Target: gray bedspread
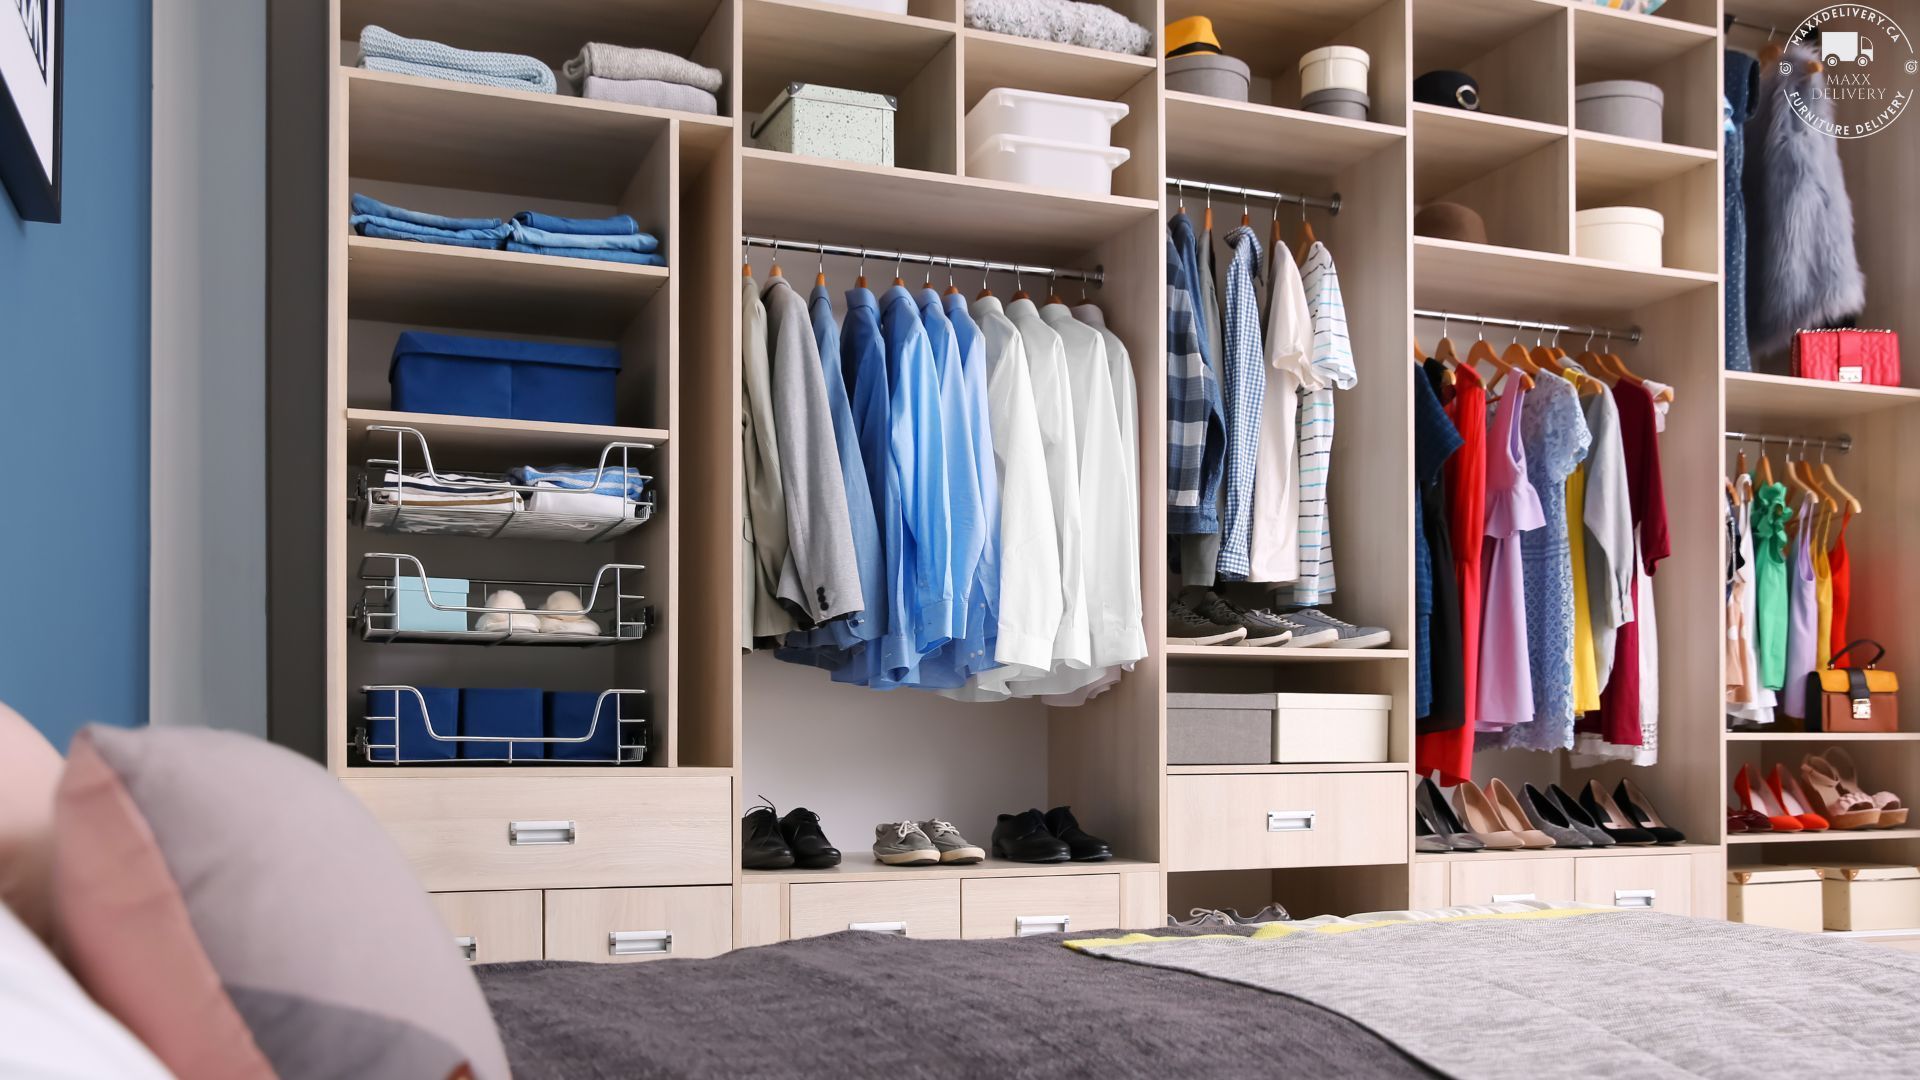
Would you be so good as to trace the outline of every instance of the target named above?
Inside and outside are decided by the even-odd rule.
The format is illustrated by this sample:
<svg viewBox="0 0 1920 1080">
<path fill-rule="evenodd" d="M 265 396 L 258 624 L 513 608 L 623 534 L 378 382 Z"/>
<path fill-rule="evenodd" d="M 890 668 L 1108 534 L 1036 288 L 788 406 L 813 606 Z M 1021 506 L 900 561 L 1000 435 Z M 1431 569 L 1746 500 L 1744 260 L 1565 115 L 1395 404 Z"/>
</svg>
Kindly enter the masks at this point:
<svg viewBox="0 0 1920 1080">
<path fill-rule="evenodd" d="M 864 932 L 844 932 L 698 960 L 668 960 L 625 965 L 532 962 L 478 968 L 518 1080 L 680 1077 L 1031 1077 L 1084 1077 L 1102 1080 L 1260 1077 L 1361 1080 L 1434 1077 L 1433 1073 L 1359 1025 L 1310 1003 L 1187 973 L 1102 962 L 1061 947 L 1061 936 L 995 941 L 922 941 Z"/>
<path fill-rule="evenodd" d="M 1443 1073 L 1463 1078 L 1605 1077 L 1638 1080 L 1685 1077 L 1879 1078 L 1920 1076 L 1920 956 L 1864 942 L 1661 914 L 1602 910 L 1574 914 L 1530 912 L 1440 920 L 1308 928 L 1256 937 L 1203 937 L 1075 947 L 1131 965 L 1199 974 L 1317 1003 L 1357 1021 Z"/>
</svg>

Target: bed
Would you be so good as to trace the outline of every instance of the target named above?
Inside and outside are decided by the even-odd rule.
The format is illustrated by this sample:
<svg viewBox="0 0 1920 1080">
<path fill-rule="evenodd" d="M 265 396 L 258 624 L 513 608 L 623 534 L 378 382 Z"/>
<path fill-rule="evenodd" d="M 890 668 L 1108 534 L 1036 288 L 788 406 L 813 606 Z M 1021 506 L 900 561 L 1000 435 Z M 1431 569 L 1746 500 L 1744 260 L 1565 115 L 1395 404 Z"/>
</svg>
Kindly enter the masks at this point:
<svg viewBox="0 0 1920 1080">
<path fill-rule="evenodd" d="M 1670 1077 L 1779 1075 L 1914 1076 L 1920 1069 L 1920 957 L 1853 941 L 1646 912 L 1535 903 L 1437 912 L 1399 912 L 1232 930 L 1050 936 L 990 942 L 924 941 L 853 931 L 736 952 L 717 959 L 609 966 L 534 961 L 478 969 L 516 1075 L 524 1079 L 619 1077 L 1242 1077 Z"/>
</svg>

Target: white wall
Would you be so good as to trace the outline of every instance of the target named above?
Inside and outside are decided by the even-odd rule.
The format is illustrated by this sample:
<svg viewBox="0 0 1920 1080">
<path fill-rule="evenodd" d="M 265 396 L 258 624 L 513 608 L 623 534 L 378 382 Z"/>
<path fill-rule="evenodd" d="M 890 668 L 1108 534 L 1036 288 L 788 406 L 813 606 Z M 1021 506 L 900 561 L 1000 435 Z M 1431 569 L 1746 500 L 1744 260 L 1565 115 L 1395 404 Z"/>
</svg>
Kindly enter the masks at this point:
<svg viewBox="0 0 1920 1080">
<path fill-rule="evenodd" d="M 962 704 L 920 690 L 877 691 L 831 683 L 826 672 L 781 662 L 761 652 L 744 660 L 744 712 L 743 805 L 765 796 L 783 813 L 799 805 L 819 813 L 826 833 L 853 866 L 870 860 L 874 826 L 882 821 L 949 819 L 974 843 L 987 847 L 996 814 L 1046 808 L 1047 709 L 1035 703 Z"/>
<path fill-rule="evenodd" d="M 266 734 L 265 369 L 266 227 L 266 5 L 225 0 L 158 0 L 153 13 L 151 376 L 149 721 L 156 724 L 196 724 Z"/>
</svg>

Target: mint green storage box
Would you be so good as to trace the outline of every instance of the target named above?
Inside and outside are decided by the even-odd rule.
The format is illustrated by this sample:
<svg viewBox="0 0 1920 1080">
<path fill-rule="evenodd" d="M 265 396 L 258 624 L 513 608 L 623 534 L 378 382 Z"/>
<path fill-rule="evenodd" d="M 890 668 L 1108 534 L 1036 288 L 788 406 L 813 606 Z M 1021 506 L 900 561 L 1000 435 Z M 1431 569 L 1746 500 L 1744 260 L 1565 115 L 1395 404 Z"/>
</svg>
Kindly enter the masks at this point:
<svg viewBox="0 0 1920 1080">
<path fill-rule="evenodd" d="M 442 611 L 430 606 L 420 576 L 404 575 L 394 579 L 394 609 L 393 628 L 400 631 L 459 632 L 468 630 L 468 613 L 460 610 Z M 470 584 L 468 579 L 426 578 L 434 601 L 442 606 L 457 608 L 466 607 Z"/>
<path fill-rule="evenodd" d="M 751 133 L 760 148 L 808 156 L 885 166 L 894 165 L 894 114 L 898 104 L 892 96 L 804 83 L 792 83 L 767 106 Z"/>
</svg>

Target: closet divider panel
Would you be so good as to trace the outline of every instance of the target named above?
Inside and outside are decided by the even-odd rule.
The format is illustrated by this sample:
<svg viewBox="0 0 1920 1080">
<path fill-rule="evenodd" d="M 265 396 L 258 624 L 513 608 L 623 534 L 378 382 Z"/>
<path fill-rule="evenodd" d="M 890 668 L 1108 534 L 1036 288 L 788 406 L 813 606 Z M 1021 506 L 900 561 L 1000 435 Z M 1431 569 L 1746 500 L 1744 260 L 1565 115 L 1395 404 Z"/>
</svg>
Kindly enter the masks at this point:
<svg viewBox="0 0 1920 1080">
<path fill-rule="evenodd" d="M 1565 90 L 1571 73 L 1570 12 L 1557 0 L 1413 0 L 1413 76 L 1436 70 L 1459 70 L 1473 76 L 1477 84 L 1479 112 L 1465 115 L 1487 118 L 1510 118 L 1564 127 L 1571 124 L 1570 99 Z"/>
<path fill-rule="evenodd" d="M 322 610 L 325 618 L 326 664 L 325 694 L 326 760 L 333 772 L 344 773 L 348 760 L 347 625 L 348 599 L 346 515 L 340 511 L 349 490 L 345 417 L 348 399 L 348 338 L 345 314 L 348 294 L 349 183 L 347 174 L 349 135 L 347 83 L 340 73 L 340 8 L 334 1 L 328 45 L 334 60 L 328 71 L 331 126 L 328 157 L 327 320 L 326 456 L 321 506 L 326 540 Z"/>
</svg>

